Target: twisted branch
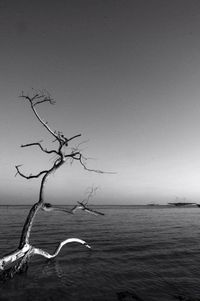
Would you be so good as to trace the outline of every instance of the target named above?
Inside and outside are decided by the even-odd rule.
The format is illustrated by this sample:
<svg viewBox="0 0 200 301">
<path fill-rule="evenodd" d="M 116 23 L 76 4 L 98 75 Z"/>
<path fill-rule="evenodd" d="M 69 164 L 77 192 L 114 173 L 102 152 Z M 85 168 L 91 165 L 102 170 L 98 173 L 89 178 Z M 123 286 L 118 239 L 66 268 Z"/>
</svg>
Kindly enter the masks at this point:
<svg viewBox="0 0 200 301">
<path fill-rule="evenodd" d="M 56 154 L 57 158 L 51 167 L 47 170 L 43 170 L 36 174 L 25 175 L 20 169 L 20 165 L 16 165 L 16 176 L 19 174 L 22 178 L 29 179 L 38 178 L 42 175 L 39 194 L 39 200 L 31 207 L 23 227 L 19 244 L 18 249 L 0 259 L 0 270 L 4 271 L 4 275 L 5 279 L 12 277 L 16 273 L 23 271 L 24 267 L 27 267 L 27 263 L 32 255 L 37 254 L 49 259 L 56 257 L 64 245 L 73 242 L 81 243 L 90 249 L 90 246 L 84 241 L 77 238 L 69 238 L 60 243 L 52 255 L 45 251 L 34 247 L 29 244 L 29 240 L 34 218 L 39 210 L 50 211 L 62 211 L 69 214 L 73 214 L 78 209 L 80 209 L 91 214 L 99 215 L 103 215 L 103 213 L 90 209 L 86 204 L 96 189 L 92 189 L 88 196 L 87 201 L 80 202 L 69 211 L 65 209 L 52 206 L 51 204 L 44 202 L 44 188 L 50 175 L 65 163 L 67 159 L 78 160 L 83 168 L 88 171 L 92 171 L 98 173 L 114 173 L 112 172 L 106 172 L 88 168 L 83 161 L 88 159 L 84 157 L 79 149 L 80 145 L 85 142 L 80 143 L 75 147 L 71 149 L 71 153 L 65 154 L 64 150 L 68 145 L 69 142 L 81 136 L 81 134 L 75 135 L 67 139 L 62 132 L 58 131 L 52 130 L 48 124 L 41 118 L 36 109 L 37 106 L 43 103 L 47 103 L 54 104 L 55 102 L 49 95 L 40 92 L 31 97 L 22 93 L 21 97 L 29 102 L 33 113 L 39 122 L 55 139 L 58 143 L 57 149 L 48 150 L 41 145 L 41 141 L 21 145 L 21 147 L 25 147 L 38 146 L 43 153 L 52 154 Z M 10 269 L 5 270 L 11 265 L 16 262 L 18 263 Z"/>
<path fill-rule="evenodd" d="M 83 240 L 76 238 L 70 238 L 68 239 L 67 239 L 61 242 L 58 246 L 55 251 L 52 255 L 41 249 L 37 248 L 33 248 L 33 254 L 41 255 L 42 256 L 46 258 L 51 259 L 55 258 L 59 253 L 61 249 L 64 245 L 72 242 L 76 242 L 82 244 L 86 247 L 90 249 L 92 248 Z"/>
<path fill-rule="evenodd" d="M 47 174 L 48 170 L 44 170 L 35 175 L 29 174 L 31 175 L 27 176 L 20 171 L 19 168 L 21 165 L 19 165 L 15 166 L 15 167 L 17 171 L 18 172 L 14 175 L 17 176 L 17 174 L 18 174 L 24 178 L 28 179 L 37 178 L 41 176 L 43 174 Z"/>
<path fill-rule="evenodd" d="M 44 152 L 48 154 L 52 154 L 53 153 L 57 154 L 59 153 L 55 150 L 50 150 L 44 149 L 40 143 L 41 142 L 35 142 L 37 143 L 22 144 L 21 146 L 22 148 L 32 146 L 39 146 L 40 149 Z"/>
<path fill-rule="evenodd" d="M 19 272 L 22 267 L 26 262 L 28 258 L 33 255 L 40 255 L 46 258 L 51 259 L 55 258 L 59 253 L 61 249 L 64 245 L 72 242 L 76 242 L 81 244 L 90 249 L 91 247 L 83 240 L 76 238 L 70 238 L 65 240 L 60 243 L 59 244 L 55 251 L 52 255 L 45 251 L 41 249 L 37 248 L 34 247 L 29 244 L 24 245 L 24 247 L 13 252 L 3 257 L 3 259 L 0 259 L 0 270 L 3 271 L 14 262 L 22 258 L 23 258 L 20 263 L 20 264 L 16 266 L 15 270 L 17 271 L 15 272 Z"/>
</svg>

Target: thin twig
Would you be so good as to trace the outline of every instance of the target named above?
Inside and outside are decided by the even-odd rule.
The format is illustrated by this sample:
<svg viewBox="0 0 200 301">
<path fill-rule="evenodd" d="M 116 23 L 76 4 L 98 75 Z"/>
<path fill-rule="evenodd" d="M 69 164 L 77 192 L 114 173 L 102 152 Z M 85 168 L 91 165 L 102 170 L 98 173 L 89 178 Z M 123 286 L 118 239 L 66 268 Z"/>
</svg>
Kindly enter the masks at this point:
<svg viewBox="0 0 200 301">
<path fill-rule="evenodd" d="M 42 125 L 46 128 L 51 135 L 53 135 L 59 142 L 59 137 L 54 133 L 48 125 L 48 123 L 42 120 L 42 119 L 39 115 L 34 107 L 34 100 L 40 97 L 39 95 L 32 97 L 32 98 L 26 95 L 23 95 L 23 92 L 22 95 L 20 97 L 25 99 L 29 101 L 34 114 Z M 49 99 L 48 101 L 48 98 L 44 101 L 47 102 L 51 103 Z"/>
</svg>

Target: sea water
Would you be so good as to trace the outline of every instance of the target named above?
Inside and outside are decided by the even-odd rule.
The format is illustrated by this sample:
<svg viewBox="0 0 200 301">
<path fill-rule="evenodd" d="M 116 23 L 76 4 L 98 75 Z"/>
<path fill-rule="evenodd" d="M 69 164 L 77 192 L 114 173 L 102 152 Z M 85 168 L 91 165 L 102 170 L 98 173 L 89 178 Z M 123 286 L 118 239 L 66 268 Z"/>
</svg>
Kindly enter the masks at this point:
<svg viewBox="0 0 200 301">
<path fill-rule="evenodd" d="M 40 212 L 36 217 L 31 234 L 30 242 L 33 246 L 41 248 L 52 254 L 60 241 L 73 237 L 83 239 L 92 247 L 91 251 L 81 244 L 73 243 L 65 245 L 57 257 L 51 261 L 47 261 L 44 257 L 38 256 L 32 257 L 28 271 L 8 281 L 0 283 L 0 300 L 8 300 L 21 301 L 28 300 L 32 301 L 51 300 L 86 301 L 151 300 L 159 301 L 182 300 L 200 300 L 200 208 L 196 207 L 190 208 L 181 208 L 158 206 L 147 207 L 143 206 L 106 206 L 97 208 L 106 215 L 102 216 L 93 216 L 80 210 L 73 215 L 56 212 Z M 30 207 L 26 206 L 0 206 L 0 257 L 17 248 L 23 224 Z"/>
</svg>

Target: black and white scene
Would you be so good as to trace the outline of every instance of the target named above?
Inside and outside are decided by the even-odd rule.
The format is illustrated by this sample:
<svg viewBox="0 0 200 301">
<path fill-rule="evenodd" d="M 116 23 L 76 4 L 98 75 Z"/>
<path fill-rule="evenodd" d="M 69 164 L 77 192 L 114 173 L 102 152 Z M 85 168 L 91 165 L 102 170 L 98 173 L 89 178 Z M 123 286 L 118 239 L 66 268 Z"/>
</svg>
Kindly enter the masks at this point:
<svg viewBox="0 0 200 301">
<path fill-rule="evenodd" d="M 0 0 L 0 171 L 0 301 L 174 301 L 200 301 L 200 0 L 33 0 Z"/>
</svg>

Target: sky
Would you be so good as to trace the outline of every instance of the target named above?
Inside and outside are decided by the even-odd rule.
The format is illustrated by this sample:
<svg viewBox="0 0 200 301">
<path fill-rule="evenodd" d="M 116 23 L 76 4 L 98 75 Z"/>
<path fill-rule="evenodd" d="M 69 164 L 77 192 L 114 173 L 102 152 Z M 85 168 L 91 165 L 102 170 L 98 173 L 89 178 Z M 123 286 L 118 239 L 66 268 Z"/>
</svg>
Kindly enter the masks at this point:
<svg viewBox="0 0 200 301">
<path fill-rule="evenodd" d="M 15 175 L 15 165 L 22 164 L 21 170 L 27 174 L 36 173 L 53 165 L 54 156 L 43 154 L 37 147 L 27 148 L 20 148 L 21 144 L 43 140 L 42 146 L 55 147 L 50 134 L 37 122 L 25 100 L 19 98 L 21 91 L 30 95 L 33 90 L 47 90 L 56 101 L 55 105 L 42 104 L 38 109 L 42 118 L 47 121 L 53 130 L 60 130 L 68 137 L 81 133 L 82 137 L 73 143 L 71 147 L 83 141 L 82 146 L 84 155 L 91 159 L 87 161 L 87 167 L 116 172 L 113 174 L 98 174 L 86 172 L 76 162 L 72 166 L 67 163 L 50 178 L 45 191 L 46 201 L 55 204 L 71 204 L 86 197 L 88 188 L 98 186 L 98 190 L 91 203 L 96 204 L 145 204 L 153 202 L 163 204 L 174 201 L 176 197 L 185 198 L 189 201 L 200 202 L 200 2 L 195 0 L 69 0 L 50 1 L 0 0 L 0 87 L 0 139 L 1 143 L 0 170 L 0 204 L 31 204 L 38 199 L 40 180 L 27 180 Z"/>
</svg>

